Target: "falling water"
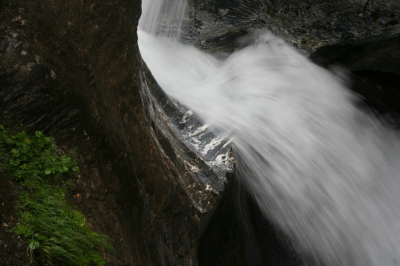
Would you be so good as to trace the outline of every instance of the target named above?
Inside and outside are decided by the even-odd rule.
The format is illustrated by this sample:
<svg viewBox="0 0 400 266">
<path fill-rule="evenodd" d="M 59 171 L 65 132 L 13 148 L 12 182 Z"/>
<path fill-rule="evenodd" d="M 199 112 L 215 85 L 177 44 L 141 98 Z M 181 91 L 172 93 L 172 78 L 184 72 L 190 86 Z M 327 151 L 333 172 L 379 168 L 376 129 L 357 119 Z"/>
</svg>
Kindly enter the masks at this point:
<svg viewBox="0 0 400 266">
<path fill-rule="evenodd" d="M 234 149 L 238 159 L 238 171 L 265 215 L 284 231 L 298 251 L 311 254 L 324 265 L 375 265 L 375 266 L 400 264 L 400 145 L 398 134 L 387 127 L 380 121 L 355 107 L 358 97 L 349 91 L 340 75 L 333 73 L 316 65 L 289 45 L 266 31 L 259 31 L 247 37 L 251 44 L 223 59 L 204 53 L 191 46 L 181 44 L 166 38 L 139 31 L 139 43 L 142 55 L 157 81 L 166 92 L 183 104 L 189 107 L 206 121 L 229 133 L 234 139 Z"/>
<path fill-rule="evenodd" d="M 179 40 L 181 27 L 184 18 L 186 13 L 187 7 L 187 0 L 144 0 L 142 6 L 142 15 L 139 22 L 140 29 L 151 34 L 159 36 L 165 36 L 171 39 L 175 40 Z"/>
</svg>

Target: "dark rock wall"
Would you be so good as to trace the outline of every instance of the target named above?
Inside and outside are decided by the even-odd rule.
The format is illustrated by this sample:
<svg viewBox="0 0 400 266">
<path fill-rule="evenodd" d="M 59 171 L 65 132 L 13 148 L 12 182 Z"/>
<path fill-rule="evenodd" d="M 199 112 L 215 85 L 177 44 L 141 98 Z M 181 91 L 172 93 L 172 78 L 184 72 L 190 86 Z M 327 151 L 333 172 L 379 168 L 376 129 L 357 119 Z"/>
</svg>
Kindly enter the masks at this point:
<svg viewBox="0 0 400 266">
<path fill-rule="evenodd" d="M 362 101 L 359 102 L 363 108 L 371 109 L 382 117 L 389 120 L 390 123 L 399 124 L 399 120 L 400 107 L 399 103 L 400 99 L 400 92 L 399 88 L 400 80 L 400 35 L 390 36 L 378 36 L 352 42 L 343 42 L 322 47 L 312 54 L 310 58 L 318 63 L 328 67 L 335 66 L 339 66 L 346 70 L 349 77 L 349 87 L 362 97 Z"/>
<path fill-rule="evenodd" d="M 12 128 L 22 123 L 27 131 L 40 130 L 56 138 L 61 147 L 68 149 L 75 148 L 81 159 L 81 170 L 76 181 L 76 193 L 83 195 L 78 199 L 71 195 L 71 199 L 86 215 L 90 223 L 95 229 L 115 239 L 117 254 L 108 258 L 111 265 L 197 265 L 197 243 L 219 198 L 217 194 L 205 190 L 205 185 L 199 183 L 185 165 L 184 159 L 196 162 L 207 175 L 212 175 L 211 171 L 194 153 L 189 151 L 170 130 L 168 119 L 160 106 L 169 100 L 159 89 L 143 63 L 138 50 L 136 28 L 140 13 L 140 1 L 117 0 L 107 1 L 92 0 L 5 1 L 1 10 L 0 39 L 1 50 L 0 85 L 0 122 Z"/>
<path fill-rule="evenodd" d="M 319 60 L 319 58 L 326 64 L 340 64 L 352 71 L 361 71 L 365 70 L 385 72 L 400 75 L 400 35 L 393 36 L 380 36 L 368 38 L 354 42 L 343 42 L 322 47 L 312 54 L 311 58 Z"/>
<path fill-rule="evenodd" d="M 395 0 L 345 0 L 331 1 L 309 0 L 296 1 L 290 0 L 223 0 L 219 1 L 211 0 L 204 1 L 200 0 L 191 0 L 192 6 L 191 14 L 188 18 L 186 30 L 187 34 L 186 39 L 189 43 L 194 41 L 197 46 L 205 50 L 233 49 L 232 40 L 254 28 L 268 28 L 274 33 L 300 49 L 310 53 L 314 52 L 319 47 L 344 41 L 353 41 L 383 34 L 392 35 L 400 33 L 400 2 Z"/>
<path fill-rule="evenodd" d="M 248 264 L 245 256 L 246 248 L 244 227 L 240 224 L 242 223 L 240 214 L 237 208 L 236 195 L 235 195 L 238 191 L 237 186 L 237 182 L 234 181 L 235 176 L 232 174 L 228 174 L 229 182 L 224 191 L 224 194 L 212 218 L 200 239 L 198 250 L 198 261 L 200 266 L 220 266 L 224 265 L 228 266 L 257 265 L 255 264 Z"/>
</svg>

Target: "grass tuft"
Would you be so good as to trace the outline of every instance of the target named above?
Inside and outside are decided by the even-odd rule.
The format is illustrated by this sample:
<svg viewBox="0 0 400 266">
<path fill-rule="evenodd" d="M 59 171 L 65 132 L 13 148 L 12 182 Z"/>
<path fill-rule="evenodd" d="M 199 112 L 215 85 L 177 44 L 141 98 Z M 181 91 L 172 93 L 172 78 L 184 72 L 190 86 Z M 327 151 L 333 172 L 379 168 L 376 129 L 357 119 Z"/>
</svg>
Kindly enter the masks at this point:
<svg viewBox="0 0 400 266">
<path fill-rule="evenodd" d="M 89 228 L 85 216 L 67 202 L 66 197 L 66 188 L 61 186 L 62 179 L 75 171 L 79 171 L 77 164 L 70 156 L 59 154 L 53 140 L 45 136 L 42 132 L 38 131 L 31 137 L 23 131 L 13 136 L 9 137 L 4 127 L 0 126 L 0 148 L 1 154 L 0 159 L 3 163 L 3 170 L 11 173 L 14 177 L 27 190 L 21 194 L 17 208 L 19 215 L 18 223 L 13 230 L 16 234 L 29 238 L 27 253 L 31 260 L 36 260 L 43 265 L 106 265 L 100 253 L 113 251 L 111 239 L 107 236 L 96 233 Z"/>
</svg>

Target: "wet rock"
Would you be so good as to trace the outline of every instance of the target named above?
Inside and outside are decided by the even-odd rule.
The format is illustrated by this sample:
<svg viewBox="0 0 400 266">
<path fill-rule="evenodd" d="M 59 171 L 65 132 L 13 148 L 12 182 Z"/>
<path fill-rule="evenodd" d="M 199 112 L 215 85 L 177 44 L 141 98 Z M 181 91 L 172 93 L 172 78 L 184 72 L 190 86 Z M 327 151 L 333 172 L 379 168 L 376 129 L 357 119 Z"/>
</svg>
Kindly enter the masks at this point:
<svg viewBox="0 0 400 266">
<path fill-rule="evenodd" d="M 352 71 L 376 71 L 397 74 L 395 75 L 400 75 L 400 34 L 396 35 L 389 35 L 386 34 L 351 42 L 348 41 L 322 47 L 310 56 L 313 59 L 322 62 L 326 65 L 338 64 L 343 66 Z"/>
<path fill-rule="evenodd" d="M 233 266 L 238 265 L 246 265 L 246 260 L 245 256 L 246 246 L 244 236 L 245 229 L 241 224 L 239 213 L 238 213 L 234 194 L 237 192 L 234 181 L 234 175 L 229 175 L 230 182 L 223 193 L 222 198 L 211 219 L 207 227 L 200 238 L 198 252 L 199 265 L 229 265 Z"/>
<path fill-rule="evenodd" d="M 0 67 L 0 121 L 12 129 L 22 123 L 27 131 L 41 130 L 55 138 L 61 149 L 70 150 L 73 146 L 82 159 L 79 181 L 70 196 L 70 200 L 84 213 L 95 230 L 108 235 L 115 240 L 117 255 L 108 258 L 111 265 L 197 265 L 197 252 L 198 240 L 220 198 L 219 194 L 225 187 L 224 166 L 212 163 L 219 150 L 224 153 L 222 141 L 207 151 L 202 158 L 192 144 L 194 140 L 188 128 L 202 128 L 202 122 L 193 116 L 186 124 L 180 123 L 187 111 L 167 97 L 159 88 L 140 57 L 137 45 L 136 26 L 141 10 L 139 1 L 93 1 L 89 4 L 82 4 L 81 0 L 71 0 L 67 8 L 60 2 L 29 3 L 17 0 L 10 3 L 5 12 L 1 13 L 0 28 L 5 30 L 5 37 L 0 40 L 2 63 Z M 202 135 L 207 143 L 217 135 L 209 130 Z M 103 201 L 105 190 L 108 194 Z"/>
<path fill-rule="evenodd" d="M 388 0 L 372 1 L 354 1 L 350 0 L 330 1 L 299 1 L 283 0 L 275 1 L 241 0 L 207 1 L 192 0 L 192 13 L 187 18 L 185 29 L 186 35 L 184 39 L 189 42 L 193 42 L 200 48 L 211 51 L 233 49 L 231 42 L 255 28 L 266 28 L 307 53 L 311 53 L 320 47 L 350 40 L 355 41 L 383 34 L 390 35 L 400 34 L 399 18 L 400 14 L 400 2 Z"/>
<path fill-rule="evenodd" d="M 393 36 L 385 34 L 357 41 L 348 41 L 322 47 L 310 56 L 314 61 L 326 67 L 339 66 L 350 72 L 350 88 L 363 97 L 359 103 L 362 107 L 371 109 L 390 123 L 398 125 L 400 121 L 398 114 L 400 113 L 399 100 L 400 102 L 400 90 L 397 88 L 400 81 L 400 35 Z"/>
</svg>

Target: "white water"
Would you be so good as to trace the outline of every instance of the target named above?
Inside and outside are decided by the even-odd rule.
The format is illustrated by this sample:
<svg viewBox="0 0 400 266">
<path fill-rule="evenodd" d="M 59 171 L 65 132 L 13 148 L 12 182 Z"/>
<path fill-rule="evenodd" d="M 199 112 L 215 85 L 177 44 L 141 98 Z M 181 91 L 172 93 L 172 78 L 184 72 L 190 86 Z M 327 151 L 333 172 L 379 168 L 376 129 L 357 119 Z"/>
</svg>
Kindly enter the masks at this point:
<svg viewBox="0 0 400 266">
<path fill-rule="evenodd" d="M 187 5 L 187 0 L 144 0 L 142 4 L 142 15 L 139 22 L 140 28 L 145 31 L 154 35 L 160 35 L 168 37 L 176 41 L 179 40 L 182 22 L 186 13 Z"/>
<path fill-rule="evenodd" d="M 385 127 L 381 122 L 357 109 L 354 104 L 357 99 L 338 76 L 314 64 L 287 44 L 265 31 L 249 36 L 253 44 L 231 54 L 227 59 L 220 59 L 169 39 L 139 31 L 139 44 L 142 55 L 161 87 L 170 95 L 190 108 L 207 122 L 231 134 L 234 139 L 234 149 L 239 159 L 238 170 L 265 215 L 279 226 L 288 236 L 298 251 L 312 254 L 325 265 L 373 265 L 377 266 L 396 265 L 400 262 L 400 147 L 398 134 Z"/>
</svg>

